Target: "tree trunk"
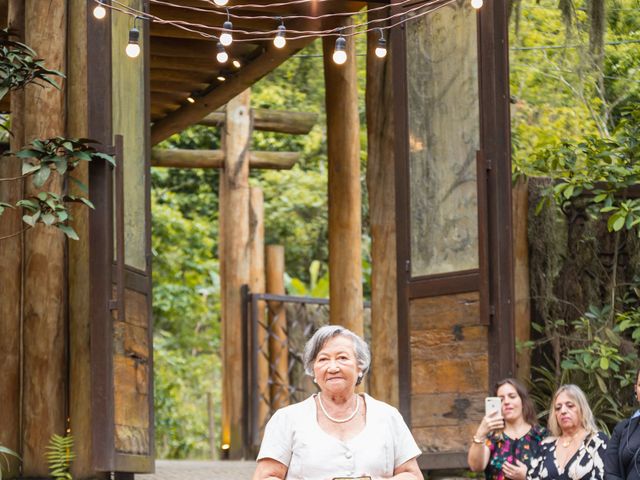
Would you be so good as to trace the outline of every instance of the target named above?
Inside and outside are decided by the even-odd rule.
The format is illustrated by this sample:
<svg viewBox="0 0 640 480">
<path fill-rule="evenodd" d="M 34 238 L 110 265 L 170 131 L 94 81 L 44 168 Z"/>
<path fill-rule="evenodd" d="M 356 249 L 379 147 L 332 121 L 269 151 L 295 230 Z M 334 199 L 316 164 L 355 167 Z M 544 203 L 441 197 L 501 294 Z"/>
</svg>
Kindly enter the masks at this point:
<svg viewBox="0 0 640 480">
<path fill-rule="evenodd" d="M 20 429 L 20 392 L 21 388 L 20 373 L 20 354 L 22 309 L 21 305 L 23 254 L 23 234 L 12 236 L 23 229 L 20 210 L 6 210 L 0 218 L 0 237 L 13 236 L 0 241 L 0 285 L 2 285 L 3 297 L 0 303 L 0 348 L 2 354 L 2 375 L 0 375 L 0 405 L 2 405 L 2 428 L 0 428 L 0 444 L 17 452 L 21 451 Z M 11 148 L 13 152 L 23 146 L 24 140 L 24 95 L 22 91 L 16 91 L 11 94 L 11 121 L 12 125 Z M 23 41 L 24 28 L 24 0 L 12 0 L 9 4 L 9 27 L 17 32 Z M 0 182 L 0 201 L 13 204 L 22 197 L 24 182 L 20 181 Z M 0 178 L 13 178 L 21 175 L 21 159 L 7 157 L 0 161 Z M 12 466 L 17 467 L 17 462 L 12 459 Z"/>
<path fill-rule="evenodd" d="M 271 391 L 271 406 L 274 411 L 289 404 L 288 345 L 286 311 L 282 302 L 270 301 L 269 306 L 269 324 L 271 328 L 269 340 Z M 284 295 L 285 251 L 283 246 L 277 245 L 268 245 L 266 249 L 266 291 L 271 294 Z"/>
<path fill-rule="evenodd" d="M 361 252 L 361 198 L 360 175 L 360 132 L 357 89 L 357 74 L 354 38 L 348 38 L 346 49 L 348 60 L 342 65 L 335 64 L 332 59 L 335 43 L 335 37 L 325 37 L 323 41 L 326 99 L 328 156 L 329 168 L 329 260 L 330 286 L 330 323 L 345 326 L 359 335 L 363 335 L 363 306 Z M 352 19 L 345 21 L 344 26 L 352 25 Z"/>
<path fill-rule="evenodd" d="M 65 327 L 66 301 L 65 237 L 60 230 L 39 225 L 27 232 L 25 237 L 24 328 L 23 459 L 23 475 L 27 477 L 48 476 L 48 467 L 44 449 L 53 434 L 65 434 L 66 406 L 66 332 Z M 66 39 L 67 25 L 66 4 L 65 0 L 26 0 L 25 5 L 25 40 L 46 62 L 47 67 L 60 71 L 66 71 Z M 65 134 L 65 106 L 64 81 L 62 90 L 30 84 L 25 90 L 25 139 L 46 138 Z M 42 188 L 35 188 L 30 180 L 26 182 L 26 196 L 31 196 L 42 190 L 58 193 L 63 192 L 63 179 L 54 173 Z"/>
<path fill-rule="evenodd" d="M 227 117 L 224 137 L 225 159 L 225 167 L 221 177 L 224 187 L 221 192 L 220 205 L 223 221 L 221 232 L 223 243 L 224 275 L 221 280 L 225 285 L 222 301 L 224 305 L 224 315 L 222 323 L 223 349 L 223 443 L 230 445 L 229 458 L 238 458 L 242 457 L 243 441 L 242 430 L 243 410 L 243 380 L 245 360 L 243 350 L 243 306 L 242 287 L 249 284 L 250 274 L 249 241 L 250 203 L 248 178 L 249 174 L 249 151 L 251 132 L 250 103 L 250 91 L 246 90 L 227 104 Z"/>
<path fill-rule="evenodd" d="M 377 30 L 368 33 L 366 102 L 368 147 L 367 183 L 369 198 L 372 267 L 371 284 L 371 330 L 372 366 L 369 386 L 373 396 L 398 407 L 399 388 L 398 384 L 397 301 L 395 198 L 394 126 L 393 109 L 392 63 L 389 53 L 385 59 L 378 59 L 374 53 L 379 37 Z M 387 11 L 369 13 L 369 20 L 386 17 Z"/>
</svg>

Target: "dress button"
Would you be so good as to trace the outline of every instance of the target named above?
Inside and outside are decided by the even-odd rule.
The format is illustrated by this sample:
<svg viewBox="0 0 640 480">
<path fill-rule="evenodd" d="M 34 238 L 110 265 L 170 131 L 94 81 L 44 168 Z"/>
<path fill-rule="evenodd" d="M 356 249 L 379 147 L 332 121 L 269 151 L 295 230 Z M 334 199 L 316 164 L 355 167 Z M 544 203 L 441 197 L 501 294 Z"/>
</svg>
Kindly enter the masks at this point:
<svg viewBox="0 0 640 480">
<path fill-rule="evenodd" d="M 352 454 L 350 451 L 348 451 L 345 453 L 345 457 L 348 459 L 352 458 L 353 455 Z"/>
</svg>

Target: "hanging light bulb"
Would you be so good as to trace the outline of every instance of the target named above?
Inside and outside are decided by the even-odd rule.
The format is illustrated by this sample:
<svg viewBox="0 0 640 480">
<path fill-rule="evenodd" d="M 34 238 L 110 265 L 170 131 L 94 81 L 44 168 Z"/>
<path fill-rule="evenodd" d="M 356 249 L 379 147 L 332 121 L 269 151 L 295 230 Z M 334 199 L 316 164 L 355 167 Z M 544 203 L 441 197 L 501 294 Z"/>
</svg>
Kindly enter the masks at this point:
<svg viewBox="0 0 640 480">
<path fill-rule="evenodd" d="M 139 56 L 141 49 L 140 50 L 139 39 L 140 33 L 138 29 L 134 26 L 129 32 L 129 40 L 127 46 L 125 50 L 127 55 L 131 58 L 135 58 Z"/>
<path fill-rule="evenodd" d="M 480 9 L 483 5 L 483 0 L 471 0 L 471 6 L 475 9 Z"/>
<path fill-rule="evenodd" d="M 345 63 L 347 59 L 346 46 L 346 40 L 344 36 L 340 35 L 336 41 L 335 47 L 333 55 L 333 60 L 336 64 L 341 65 Z"/>
<path fill-rule="evenodd" d="M 384 37 L 383 29 L 379 29 L 380 33 L 380 37 L 377 43 L 376 49 L 375 50 L 375 54 L 378 58 L 382 58 L 386 57 L 387 54 L 387 50 L 386 41 Z"/>
<path fill-rule="evenodd" d="M 219 41 L 217 44 L 217 53 L 216 57 L 218 62 L 223 64 L 227 62 L 229 58 L 229 57 L 225 49 L 223 44 Z"/>
<path fill-rule="evenodd" d="M 220 43 L 225 46 L 231 45 L 233 41 L 232 31 L 233 27 L 232 23 L 229 19 L 223 23 L 223 32 L 220 36 Z"/>
<path fill-rule="evenodd" d="M 285 47 L 287 42 L 286 39 L 286 28 L 284 24 L 281 19 L 281 24 L 277 27 L 277 31 L 276 35 L 273 40 L 273 43 L 275 47 L 280 49 Z"/>
<path fill-rule="evenodd" d="M 103 19 L 106 15 L 106 9 L 104 6 L 104 0 L 97 0 L 97 4 L 93 10 L 93 14 L 96 19 Z"/>
<path fill-rule="evenodd" d="M 232 61 L 234 67 L 238 69 L 241 67 L 241 62 L 236 59 L 237 60 L 233 60 L 233 63 Z"/>
<path fill-rule="evenodd" d="M 218 6 L 223 6 L 227 5 L 228 1 L 229 0 L 214 0 L 214 3 Z"/>
</svg>

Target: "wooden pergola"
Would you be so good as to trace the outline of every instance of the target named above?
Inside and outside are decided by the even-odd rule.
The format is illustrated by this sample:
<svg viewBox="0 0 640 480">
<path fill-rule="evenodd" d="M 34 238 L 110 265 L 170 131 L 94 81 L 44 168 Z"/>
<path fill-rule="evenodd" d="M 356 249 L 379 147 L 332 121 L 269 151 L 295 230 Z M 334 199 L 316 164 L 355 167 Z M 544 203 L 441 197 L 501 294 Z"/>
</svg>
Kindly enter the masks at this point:
<svg viewBox="0 0 640 480">
<path fill-rule="evenodd" d="M 122 54 L 133 18 L 116 11 L 97 21 L 86 0 L 0 0 L 0 21 L 18 29 L 42 57 L 52 59 L 51 68 L 70 67 L 66 87 L 42 99 L 32 90 L 0 107 L 12 111 L 22 129 L 14 144 L 37 136 L 63 134 L 96 139 L 117 156 L 122 174 L 115 179 L 109 165 L 93 164 L 77 174 L 89 185 L 96 212 L 74 211 L 81 241 L 67 246 L 57 233 L 40 228 L 0 249 L 0 332 L 0 350 L 7 352 L 6 375 L 0 378 L 0 404 L 6 405 L 6 429 L 0 430 L 0 443 L 21 451 L 27 478 L 48 475 L 42 452 L 52 433 L 62 433 L 68 421 L 73 427 L 77 446 L 76 478 L 106 477 L 105 472 L 121 472 L 121 479 L 153 468 L 153 375 L 150 260 L 150 166 L 180 166 L 181 159 L 152 151 L 156 144 L 194 124 L 224 123 L 224 153 L 209 151 L 205 164 L 224 166 L 221 188 L 234 185 L 233 218 L 224 225 L 245 236 L 251 199 L 245 175 L 252 162 L 274 163 L 249 154 L 251 120 L 268 122 L 267 113 L 249 110 L 247 88 L 313 41 L 313 37 L 289 41 L 284 49 L 274 48 L 271 35 L 244 43 L 278 27 L 277 17 L 313 17 L 286 20 L 287 30 L 321 31 L 351 25 L 352 15 L 369 5 L 390 7 L 369 15 L 384 20 L 390 12 L 402 14 L 407 2 L 325 1 L 277 3 L 272 0 L 237 1 L 230 12 L 251 18 L 233 19 L 234 29 L 245 30 L 228 49 L 230 59 L 222 65 L 216 61 L 217 41 L 160 21 L 140 21 L 142 56 L 133 61 Z M 391 55 L 383 61 L 374 57 L 378 32 L 368 33 L 367 78 L 368 186 L 372 245 L 372 345 L 374 352 L 370 389 L 373 396 L 399 406 L 424 451 L 422 468 L 463 468 L 467 434 L 474 426 L 490 383 L 512 373 L 514 365 L 507 31 L 506 0 L 490 0 L 478 15 L 462 0 L 454 0 L 444 9 L 391 30 Z M 348 61 L 339 67 L 330 60 L 336 37 L 323 37 L 329 168 L 329 267 L 331 278 L 331 321 L 362 333 L 360 134 L 354 42 L 347 42 Z M 462 246 L 475 252 L 468 261 L 435 272 L 419 265 L 426 235 L 438 229 L 412 214 L 440 206 L 428 197 L 413 201 L 436 186 L 427 175 L 413 182 L 415 158 L 444 173 L 462 171 L 467 189 L 452 196 L 468 200 L 466 213 L 474 225 L 461 227 L 473 241 Z M 223 321 L 227 433 L 232 457 L 242 456 L 242 369 L 239 339 L 240 293 L 235 287 L 221 293 L 231 299 Z M 124 0 L 125 5 L 163 19 L 218 29 L 227 14 L 208 0 Z M 21 300 L 21 285 L 41 287 L 45 278 L 47 287 L 40 297 Z M 13 159 L 0 166 L 0 174 L 16 175 L 21 165 Z M 21 218 L 13 214 L 0 228 L 18 229 Z M 45 101 L 47 118 L 27 113 Z M 435 155 L 424 146 L 441 137 L 443 141 Z M 443 60 L 436 69 L 428 61 L 437 54 Z M 454 243 L 443 233 L 442 250 Z M 463 112 L 461 124 L 450 113 Z"/>
</svg>

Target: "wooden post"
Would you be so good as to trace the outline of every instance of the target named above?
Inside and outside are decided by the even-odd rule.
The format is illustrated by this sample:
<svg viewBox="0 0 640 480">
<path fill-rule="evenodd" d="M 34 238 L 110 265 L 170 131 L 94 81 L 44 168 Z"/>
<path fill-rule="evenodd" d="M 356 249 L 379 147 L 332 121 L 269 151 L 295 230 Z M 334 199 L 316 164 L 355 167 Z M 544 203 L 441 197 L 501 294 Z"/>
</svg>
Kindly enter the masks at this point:
<svg viewBox="0 0 640 480">
<path fill-rule="evenodd" d="M 529 259 L 528 230 L 528 182 L 522 180 L 517 182 L 513 189 L 512 204 L 514 259 L 515 332 L 516 340 L 523 342 L 530 340 L 531 311 L 530 304 Z M 531 355 L 531 349 L 524 349 L 516 354 L 517 378 L 524 381 L 530 379 Z"/>
<path fill-rule="evenodd" d="M 324 37 L 323 42 L 325 78 L 329 177 L 329 262 L 330 284 L 330 323 L 344 326 L 363 336 L 363 303 L 361 257 L 361 199 L 360 176 L 360 134 L 357 88 L 356 52 L 353 38 L 348 38 L 346 50 L 348 58 L 344 65 L 336 65 L 332 59 L 335 43 L 335 37 Z M 344 25 L 351 25 L 353 21 L 349 19 Z"/>
<path fill-rule="evenodd" d="M 49 474 L 45 448 L 53 434 L 64 434 L 66 417 L 65 406 L 66 389 L 65 336 L 66 285 L 65 278 L 65 236 L 57 229 L 44 227 L 40 225 L 28 231 L 25 236 L 24 325 L 23 456 L 23 476 L 28 477 L 43 477 Z M 25 42 L 35 50 L 40 58 L 46 59 L 46 67 L 60 71 L 66 70 L 66 36 L 67 30 L 66 1 L 62 0 L 26 0 L 25 5 Z M 65 106 L 64 81 L 58 80 L 64 84 L 62 90 L 34 85 L 25 88 L 25 139 L 44 138 L 65 134 Z M 53 174 L 41 189 L 34 188 L 31 181 L 26 181 L 25 196 L 31 196 L 42 190 L 62 193 L 63 182 L 61 176 Z"/>
<path fill-rule="evenodd" d="M 264 215 L 264 198 L 262 189 L 251 187 L 250 214 L 250 255 L 251 263 L 249 288 L 252 293 L 265 293 L 266 284 L 265 275 Z M 258 352 L 257 370 L 252 381 L 257 382 L 259 395 L 257 412 L 261 438 L 263 432 L 263 428 L 270 412 L 269 362 L 268 336 L 265 327 L 265 303 L 261 300 L 256 311 L 258 328 L 256 333 L 257 337 Z"/>
<path fill-rule="evenodd" d="M 91 413 L 90 305 L 89 244 L 89 209 L 81 205 L 72 204 L 70 208 L 74 219 L 73 226 L 81 239 L 68 243 L 69 304 L 69 357 L 73 359 L 69 366 L 69 414 L 71 430 L 74 437 L 76 458 L 72 465 L 73 478 L 94 478 L 99 476 L 94 468 L 92 455 L 93 451 Z M 71 1 L 68 5 L 69 24 L 68 41 L 67 95 L 67 132 L 70 137 L 85 138 L 89 136 L 88 130 L 87 39 L 87 2 Z M 88 165 L 80 164 L 71 175 L 88 186 Z M 70 192 L 80 196 L 84 193 L 72 182 L 68 182 Z"/>
<path fill-rule="evenodd" d="M 378 59 L 374 53 L 380 34 L 375 30 L 368 33 L 366 100 L 368 147 L 367 183 L 369 199 L 372 268 L 371 283 L 371 330 L 372 366 L 369 384 L 371 393 L 374 397 L 399 407 L 397 327 L 398 323 L 397 300 L 395 197 L 394 125 L 393 108 L 392 62 L 389 53 L 386 59 Z M 369 20 L 386 17 L 385 10 L 369 14 Z"/>
<path fill-rule="evenodd" d="M 23 234 L 17 235 L 0 241 L 0 285 L 2 285 L 2 300 L 0 306 L 0 350 L 2 354 L 2 373 L 0 377 L 0 405 L 2 405 L 2 428 L 0 428 L 0 444 L 19 452 L 21 448 L 20 433 L 20 366 L 22 269 L 23 263 Z M 10 138 L 12 151 L 21 148 L 24 142 L 24 95 L 22 91 L 14 91 L 11 95 L 11 124 L 13 134 Z M 23 229 L 20 210 L 6 210 L 0 218 L 0 237 L 7 237 L 15 234 Z M 16 31 L 23 40 L 24 22 L 24 0 L 12 0 L 9 4 L 9 28 Z M 22 197 L 23 181 L 13 181 L 0 183 L 0 201 L 13 204 Z M 21 175 L 21 159 L 7 157 L 0 161 L 0 178 L 13 178 Z M 18 463 L 12 460 L 13 467 Z"/>
<path fill-rule="evenodd" d="M 269 317 L 268 321 L 271 328 L 271 333 L 269 341 L 271 388 L 271 409 L 277 409 L 289 404 L 288 353 L 287 330 L 286 312 L 282 302 L 269 302 Z M 266 288 L 268 294 L 284 295 L 285 251 L 282 245 L 268 245 L 265 250 L 266 262 Z"/>
<path fill-rule="evenodd" d="M 222 220 L 221 234 L 222 238 L 224 270 L 222 280 L 224 287 L 222 300 L 224 316 L 222 322 L 223 352 L 223 388 L 222 443 L 229 445 L 229 458 L 238 458 L 242 457 L 243 441 L 243 380 L 245 359 L 243 353 L 243 300 L 241 288 L 249 283 L 249 220 L 249 160 L 248 156 L 251 132 L 250 103 L 250 91 L 247 90 L 228 102 L 224 136 L 225 156 L 225 167 L 220 180 L 224 186 L 220 193 L 220 205 Z"/>
</svg>

